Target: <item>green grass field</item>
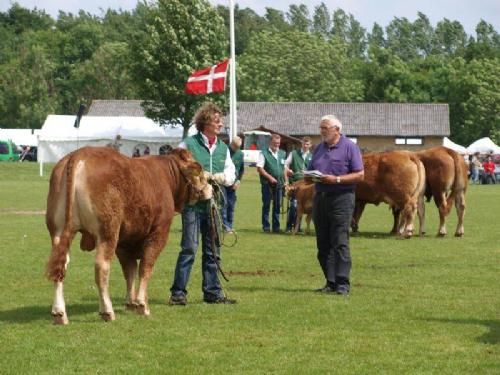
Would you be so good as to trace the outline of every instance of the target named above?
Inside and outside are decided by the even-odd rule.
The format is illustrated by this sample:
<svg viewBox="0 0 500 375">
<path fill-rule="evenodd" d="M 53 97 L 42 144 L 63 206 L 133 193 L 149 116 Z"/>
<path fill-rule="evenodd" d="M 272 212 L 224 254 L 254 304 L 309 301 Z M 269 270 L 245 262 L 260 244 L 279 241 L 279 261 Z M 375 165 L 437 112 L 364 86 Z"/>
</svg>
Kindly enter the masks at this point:
<svg viewBox="0 0 500 375">
<path fill-rule="evenodd" d="M 166 305 L 180 239 L 180 219 L 176 217 L 169 241 L 156 266 L 149 290 L 152 315 L 146 318 L 124 311 L 125 285 L 118 262 L 114 260 L 111 276 L 111 292 L 117 320 L 106 324 L 98 316 L 98 300 L 93 273 L 94 253 L 81 252 L 75 240 L 65 286 L 65 295 L 70 325 L 53 326 L 50 313 L 53 296 L 52 284 L 44 278 L 44 267 L 50 251 L 50 238 L 43 222 L 50 167 L 41 178 L 35 163 L 0 163 L 0 263 L 1 267 L 0 330 L 0 374 L 29 374 L 82 373 L 90 374 L 147 373 L 231 374 L 250 373 L 415 374 L 500 374 L 500 186 L 471 186 L 468 191 L 464 238 L 437 238 L 437 212 L 433 204 L 427 204 L 427 237 L 400 241 L 387 235 L 392 221 L 388 206 L 368 206 L 360 224 L 360 235 L 351 239 L 353 263 L 351 296 L 347 298 L 313 293 L 323 282 L 317 262 L 314 236 L 264 235 L 260 227 L 260 191 L 255 169 L 249 168 L 239 193 L 236 220 L 239 239 L 235 247 L 223 249 L 223 266 L 231 281 L 225 284 L 227 295 L 240 301 L 234 306 L 202 304 L 200 260 L 196 260 L 189 286 L 189 303 L 186 307 Z M 454 210 L 448 219 L 448 232 L 454 234 L 456 217 Z"/>
</svg>

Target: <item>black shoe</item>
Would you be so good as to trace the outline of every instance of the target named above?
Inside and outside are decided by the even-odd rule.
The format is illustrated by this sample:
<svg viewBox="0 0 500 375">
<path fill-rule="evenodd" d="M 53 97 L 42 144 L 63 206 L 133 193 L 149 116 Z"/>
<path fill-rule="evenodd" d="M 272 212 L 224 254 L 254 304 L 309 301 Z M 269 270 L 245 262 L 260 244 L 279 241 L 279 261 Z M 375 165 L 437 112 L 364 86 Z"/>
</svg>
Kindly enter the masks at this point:
<svg viewBox="0 0 500 375">
<path fill-rule="evenodd" d="M 263 232 L 266 233 L 270 233 L 270 229 L 263 229 Z"/>
<path fill-rule="evenodd" d="M 337 285 L 334 290 L 334 293 L 338 295 L 348 296 L 350 291 L 350 288 L 348 284 L 339 284 L 341 285 Z"/>
<path fill-rule="evenodd" d="M 171 295 L 171 296 L 168 302 L 169 305 L 186 305 L 187 303 L 187 299 L 185 295 Z"/>
<path fill-rule="evenodd" d="M 326 284 L 324 287 L 317 289 L 314 290 L 315 292 L 320 293 L 327 293 L 325 294 L 331 293 L 335 293 L 336 291 L 335 286 L 330 284 Z"/>
<path fill-rule="evenodd" d="M 218 297 L 220 298 L 212 299 L 205 299 L 204 302 L 210 304 L 229 304 L 227 305 L 236 304 L 237 302 L 237 301 L 233 299 L 230 299 L 226 297 Z"/>
</svg>

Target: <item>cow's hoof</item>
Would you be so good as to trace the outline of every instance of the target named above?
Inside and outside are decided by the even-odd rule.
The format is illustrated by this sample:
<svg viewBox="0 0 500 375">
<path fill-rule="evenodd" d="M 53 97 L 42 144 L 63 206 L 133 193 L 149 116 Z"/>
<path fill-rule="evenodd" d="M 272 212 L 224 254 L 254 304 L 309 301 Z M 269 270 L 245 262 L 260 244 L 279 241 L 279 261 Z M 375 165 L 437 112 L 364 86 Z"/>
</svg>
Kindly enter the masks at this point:
<svg viewBox="0 0 500 375">
<path fill-rule="evenodd" d="M 137 303 L 126 303 L 125 306 L 125 310 L 128 311 L 133 311 L 133 312 L 137 311 L 138 305 Z"/>
<path fill-rule="evenodd" d="M 145 304 L 143 304 L 139 303 L 136 310 L 137 314 L 144 316 L 148 316 L 150 315 L 150 311 L 149 307 Z"/>
<path fill-rule="evenodd" d="M 65 312 L 60 312 L 62 313 L 52 313 L 53 320 L 53 324 L 56 325 L 68 325 L 69 323 L 69 321 Z"/>
<path fill-rule="evenodd" d="M 100 315 L 102 320 L 106 322 L 114 321 L 115 319 L 115 315 L 113 311 L 111 312 L 100 312 L 99 315 Z"/>
<path fill-rule="evenodd" d="M 464 233 L 462 232 L 463 233 L 458 232 L 456 234 L 455 232 L 455 237 L 463 237 Z"/>
<path fill-rule="evenodd" d="M 438 237 L 442 238 L 446 236 L 446 233 L 444 233 L 438 232 L 437 237 Z"/>
</svg>

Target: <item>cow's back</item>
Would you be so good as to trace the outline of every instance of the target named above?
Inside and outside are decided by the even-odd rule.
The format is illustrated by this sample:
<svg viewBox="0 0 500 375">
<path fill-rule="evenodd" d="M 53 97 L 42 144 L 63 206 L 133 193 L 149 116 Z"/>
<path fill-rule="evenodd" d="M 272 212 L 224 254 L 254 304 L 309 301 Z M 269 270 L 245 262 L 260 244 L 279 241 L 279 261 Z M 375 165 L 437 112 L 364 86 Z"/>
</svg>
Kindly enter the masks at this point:
<svg viewBox="0 0 500 375">
<path fill-rule="evenodd" d="M 405 203 L 409 196 L 417 196 L 422 184 L 423 175 L 419 165 L 419 161 L 414 159 L 410 152 L 403 151 L 392 151 L 380 153 L 363 154 L 364 172 L 365 176 L 363 181 L 359 182 L 356 189 L 356 199 L 363 202 L 376 204 L 383 202 L 400 207 Z"/>
</svg>

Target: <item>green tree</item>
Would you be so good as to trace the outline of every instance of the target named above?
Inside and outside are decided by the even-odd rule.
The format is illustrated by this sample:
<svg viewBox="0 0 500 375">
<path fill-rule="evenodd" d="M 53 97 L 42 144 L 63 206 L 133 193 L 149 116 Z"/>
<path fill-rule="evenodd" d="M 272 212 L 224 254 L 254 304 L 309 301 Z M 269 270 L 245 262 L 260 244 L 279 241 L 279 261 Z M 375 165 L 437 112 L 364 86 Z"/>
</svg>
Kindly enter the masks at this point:
<svg viewBox="0 0 500 375">
<path fill-rule="evenodd" d="M 137 98 L 137 89 L 131 76 L 129 50 L 127 43 L 117 42 L 103 43 L 92 57 L 77 66 L 72 73 L 73 80 L 79 88 L 78 94 L 82 101 L 89 103 L 93 99 L 132 99 Z"/>
<path fill-rule="evenodd" d="M 328 9 L 326 5 L 322 2 L 320 5 L 316 6 L 314 11 L 313 20 L 312 31 L 320 35 L 325 38 L 329 37 L 331 33 L 332 23 L 331 17 Z"/>
<path fill-rule="evenodd" d="M 228 46 L 228 41 L 225 37 L 225 32 L 223 20 L 206 0 L 158 0 L 145 11 L 145 28 L 141 36 L 137 37 L 131 45 L 134 76 L 138 84 L 140 97 L 146 100 L 143 104 L 147 116 L 162 123 L 177 123 L 183 126 L 186 134 L 193 116 L 202 101 L 208 100 L 206 96 L 198 95 L 188 95 L 184 93 L 184 86 L 189 76 L 194 70 L 203 68 L 211 65 L 227 56 Z M 212 100 L 220 103 L 224 102 L 224 94 L 211 95 Z"/>
<path fill-rule="evenodd" d="M 348 58 L 346 46 L 335 39 L 328 41 L 319 35 L 294 31 L 285 33 L 261 32 L 253 38 L 245 54 L 241 56 L 238 68 L 240 101 L 303 101 L 307 102 L 358 101 L 362 99 L 362 83 L 354 77 L 352 67 Z"/>
<path fill-rule="evenodd" d="M 308 9 L 306 5 L 301 4 L 299 5 L 290 5 L 287 15 L 290 25 L 298 31 L 307 32 L 309 31 L 311 26 L 311 22 Z"/>
<path fill-rule="evenodd" d="M 433 54 L 439 54 L 454 55 L 464 50 L 467 43 L 467 35 L 462 25 L 457 21 L 451 21 L 445 18 L 443 20 L 438 22 L 435 31 L 432 44 L 433 46 Z"/>
</svg>

